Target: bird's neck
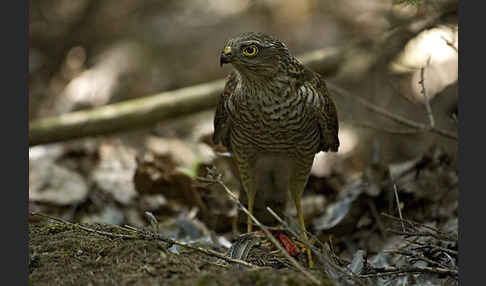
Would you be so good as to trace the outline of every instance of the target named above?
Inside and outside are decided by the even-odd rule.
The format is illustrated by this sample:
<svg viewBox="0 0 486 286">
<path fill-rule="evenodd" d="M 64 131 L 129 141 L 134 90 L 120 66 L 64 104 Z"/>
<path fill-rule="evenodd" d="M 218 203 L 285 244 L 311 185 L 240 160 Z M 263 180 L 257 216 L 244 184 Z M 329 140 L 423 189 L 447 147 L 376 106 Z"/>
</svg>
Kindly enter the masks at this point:
<svg viewBox="0 0 486 286">
<path fill-rule="evenodd" d="M 289 82 L 289 78 L 286 74 L 278 73 L 263 75 L 248 74 L 244 73 L 238 73 L 239 81 L 239 87 L 243 91 L 242 95 L 250 96 L 258 94 L 275 94 L 284 87 L 288 86 Z"/>
<path fill-rule="evenodd" d="M 290 86 L 295 84 L 296 80 L 303 74 L 304 68 L 300 62 L 292 56 L 283 61 L 279 61 L 280 64 L 274 69 L 269 69 L 265 72 L 256 72 L 243 69 L 236 69 L 236 72 L 238 80 L 238 97 L 242 98 L 242 100 L 252 100 L 256 97 L 262 99 L 262 97 L 270 96 L 277 100 L 279 98 L 284 99 L 289 93 L 284 91 L 288 91 Z"/>
</svg>

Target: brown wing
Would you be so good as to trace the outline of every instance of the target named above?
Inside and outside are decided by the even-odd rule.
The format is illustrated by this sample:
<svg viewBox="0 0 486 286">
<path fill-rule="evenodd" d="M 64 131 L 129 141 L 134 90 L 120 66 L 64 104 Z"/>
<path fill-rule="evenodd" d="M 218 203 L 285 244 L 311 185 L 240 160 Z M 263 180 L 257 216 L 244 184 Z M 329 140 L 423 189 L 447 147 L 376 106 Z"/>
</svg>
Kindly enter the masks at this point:
<svg viewBox="0 0 486 286">
<path fill-rule="evenodd" d="M 340 144 L 338 136 L 338 128 L 339 130 L 337 110 L 334 103 L 328 92 L 325 82 L 320 75 L 310 70 L 305 69 L 302 74 L 301 81 L 306 90 L 310 90 L 311 92 L 305 96 L 312 96 L 307 101 L 318 120 L 321 138 L 320 150 L 327 152 L 328 151 L 337 152 Z"/>
<path fill-rule="evenodd" d="M 231 121 L 225 106 L 226 106 L 225 101 L 226 102 L 234 90 L 237 84 L 237 80 L 236 73 L 233 71 L 228 75 L 223 92 L 220 97 L 219 101 L 217 105 L 214 120 L 214 130 L 213 141 L 216 145 L 220 143 L 228 149 L 228 151 L 231 151 L 230 144 L 230 135 Z"/>
<path fill-rule="evenodd" d="M 320 148 L 324 151 L 328 151 L 337 152 L 340 144 L 338 136 L 338 132 L 339 128 L 337 111 L 334 103 L 331 97 L 329 96 L 327 87 L 323 79 L 319 77 L 320 87 L 318 87 L 318 92 L 322 101 L 319 123 L 321 131 L 321 141 L 322 147 Z"/>
</svg>

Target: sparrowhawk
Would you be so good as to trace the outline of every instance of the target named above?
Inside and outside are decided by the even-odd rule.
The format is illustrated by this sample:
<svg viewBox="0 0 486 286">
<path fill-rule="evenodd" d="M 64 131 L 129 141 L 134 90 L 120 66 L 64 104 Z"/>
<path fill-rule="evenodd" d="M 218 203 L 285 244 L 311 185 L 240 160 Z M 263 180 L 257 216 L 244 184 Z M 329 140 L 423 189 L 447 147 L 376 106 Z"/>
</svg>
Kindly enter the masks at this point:
<svg viewBox="0 0 486 286">
<path fill-rule="evenodd" d="M 338 120 L 336 108 L 327 90 L 325 82 L 319 74 L 308 69 L 289 53 L 287 46 L 278 40 L 263 33 L 247 32 L 228 39 L 220 56 L 220 64 L 232 63 L 234 69 L 227 77 L 224 90 L 220 97 L 215 113 L 213 141 L 224 145 L 232 154 L 238 167 L 243 187 L 247 194 L 249 212 L 265 212 L 266 205 L 273 203 L 265 199 L 268 193 L 279 194 L 282 203 L 288 191 L 295 204 L 299 223 L 303 236 L 307 239 L 301 200 L 302 195 L 309 176 L 315 154 L 321 151 L 337 152 L 339 146 L 338 131 Z M 247 225 L 248 232 L 252 232 L 252 221 L 248 216 Z"/>
</svg>

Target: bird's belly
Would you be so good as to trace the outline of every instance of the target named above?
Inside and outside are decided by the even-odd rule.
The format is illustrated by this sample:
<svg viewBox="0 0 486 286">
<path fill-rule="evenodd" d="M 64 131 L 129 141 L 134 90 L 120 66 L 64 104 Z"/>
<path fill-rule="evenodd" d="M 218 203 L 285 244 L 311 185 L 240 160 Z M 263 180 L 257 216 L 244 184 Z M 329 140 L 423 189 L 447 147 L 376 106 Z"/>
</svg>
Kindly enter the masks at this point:
<svg viewBox="0 0 486 286">
<path fill-rule="evenodd" d="M 234 150 L 243 149 L 255 149 L 266 152 L 285 152 L 300 153 L 300 151 L 309 152 L 314 152 L 318 149 L 319 143 L 319 135 L 318 124 L 311 118 L 304 117 L 299 119 L 294 118 L 290 119 L 280 117 L 278 118 L 267 118 L 263 119 L 255 117 L 244 120 L 240 120 L 238 124 L 234 124 L 231 131 L 231 141 Z"/>
</svg>

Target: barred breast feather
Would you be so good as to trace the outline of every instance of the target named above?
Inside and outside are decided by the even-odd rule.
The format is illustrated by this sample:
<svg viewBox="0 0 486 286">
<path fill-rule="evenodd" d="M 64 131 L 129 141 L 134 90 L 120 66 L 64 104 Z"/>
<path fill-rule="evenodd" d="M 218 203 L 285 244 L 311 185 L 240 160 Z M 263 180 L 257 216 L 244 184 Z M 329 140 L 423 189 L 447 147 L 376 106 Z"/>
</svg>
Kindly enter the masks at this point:
<svg viewBox="0 0 486 286">
<path fill-rule="evenodd" d="M 227 78 L 225 88 L 220 98 L 216 111 L 214 122 L 214 143 L 221 143 L 231 151 L 234 144 L 245 148 L 256 148 L 263 151 L 274 152 L 292 152 L 314 154 L 320 151 L 337 151 L 339 145 L 337 116 L 334 104 L 327 93 L 327 89 L 324 82 L 318 74 L 304 68 L 300 73 L 278 78 L 264 83 L 254 82 L 244 82 L 235 70 Z"/>
</svg>

